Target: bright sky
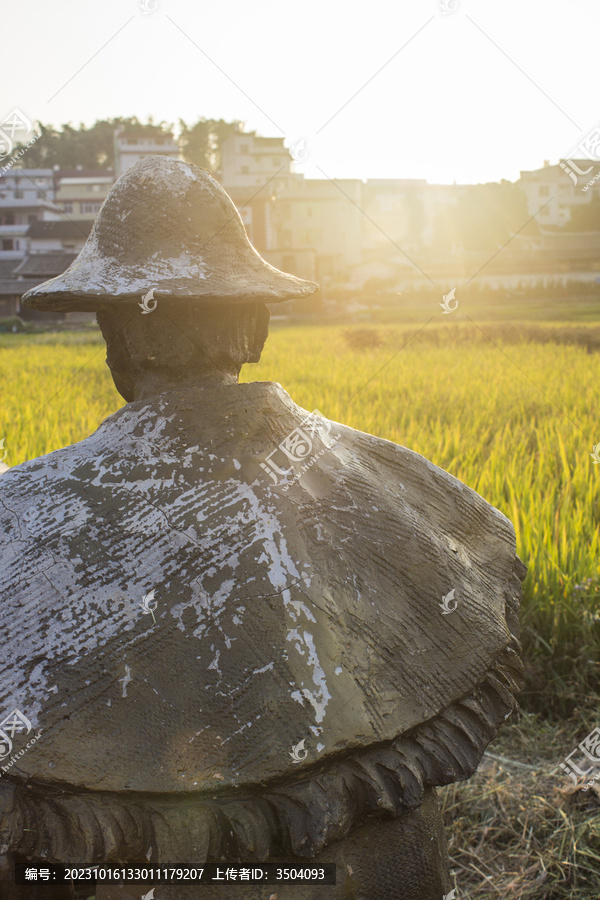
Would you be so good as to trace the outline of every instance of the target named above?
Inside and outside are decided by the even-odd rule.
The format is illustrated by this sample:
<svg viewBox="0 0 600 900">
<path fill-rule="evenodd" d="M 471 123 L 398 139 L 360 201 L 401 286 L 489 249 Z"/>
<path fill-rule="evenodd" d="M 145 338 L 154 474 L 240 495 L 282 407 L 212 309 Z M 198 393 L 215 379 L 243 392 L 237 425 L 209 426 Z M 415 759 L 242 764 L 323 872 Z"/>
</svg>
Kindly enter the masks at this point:
<svg viewBox="0 0 600 900">
<path fill-rule="evenodd" d="M 239 119 L 263 136 L 283 136 L 288 147 L 304 137 L 309 158 L 295 168 L 309 177 L 363 178 L 424 178 L 433 183 L 466 183 L 517 178 L 521 169 L 533 169 L 568 155 L 599 121 L 597 36 L 600 32 L 600 4 L 595 0 L 549 3 L 542 0 L 370 0 L 368 4 L 338 0 L 303 0 L 297 3 L 274 0 L 101 0 L 23 0 L 3 6 L 3 81 L 0 87 L 0 121 L 17 107 L 29 118 L 58 126 L 120 115 L 191 122 L 200 117 Z M 457 8 L 443 14 L 441 3 Z M 155 9 L 144 14 L 142 2 Z"/>
</svg>

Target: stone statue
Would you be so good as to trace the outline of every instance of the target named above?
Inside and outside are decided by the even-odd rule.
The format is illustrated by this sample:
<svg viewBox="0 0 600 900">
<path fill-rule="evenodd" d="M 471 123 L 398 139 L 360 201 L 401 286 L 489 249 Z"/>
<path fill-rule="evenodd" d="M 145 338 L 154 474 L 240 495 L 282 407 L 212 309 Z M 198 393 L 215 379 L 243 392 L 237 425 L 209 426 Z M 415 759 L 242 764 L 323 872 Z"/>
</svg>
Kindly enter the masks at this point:
<svg viewBox="0 0 600 900">
<path fill-rule="evenodd" d="M 156 899 L 253 897 L 301 900 L 440 900 L 452 887 L 436 787 L 470 777 L 499 726 L 515 707 L 522 676 L 518 638 L 518 610 L 524 566 L 516 557 L 514 530 L 507 519 L 472 490 L 416 453 L 299 408 L 278 383 L 237 384 L 241 365 L 258 360 L 269 329 L 267 303 L 306 296 L 317 287 L 270 267 L 250 245 L 235 205 L 208 172 L 164 156 L 136 163 L 115 184 L 79 257 L 64 274 L 29 291 L 23 303 L 37 309 L 96 310 L 115 386 L 128 403 L 82 442 L 10 469 L 0 480 L 0 594 L 4 624 L 0 683 L 1 703 L 0 851 L 6 872 L 12 861 L 182 863 L 288 860 L 337 864 L 336 887 L 156 887 Z M 142 896 L 141 887 L 97 887 L 96 900 Z M 70 893 L 23 893 L 5 884 L 7 897 L 63 897 Z M 11 765 L 6 763 L 39 732 L 39 738 Z"/>
</svg>

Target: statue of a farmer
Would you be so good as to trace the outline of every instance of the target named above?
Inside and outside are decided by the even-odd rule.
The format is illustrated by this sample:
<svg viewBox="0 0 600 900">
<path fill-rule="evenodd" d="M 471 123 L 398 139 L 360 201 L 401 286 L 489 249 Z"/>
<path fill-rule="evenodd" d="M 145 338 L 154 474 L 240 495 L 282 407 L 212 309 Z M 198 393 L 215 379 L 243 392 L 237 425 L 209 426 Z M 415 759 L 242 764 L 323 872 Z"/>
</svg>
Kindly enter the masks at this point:
<svg viewBox="0 0 600 900">
<path fill-rule="evenodd" d="M 0 599 L 3 621 L 0 687 L 0 863 L 8 873 L 15 861 L 154 865 L 280 861 L 300 866 L 336 863 L 336 886 L 156 886 L 156 899 L 256 897 L 301 900 L 440 900 L 452 887 L 436 787 L 471 776 L 498 727 L 514 707 L 521 676 L 517 617 L 522 573 L 511 523 L 470 488 L 408 449 L 300 409 L 280 385 L 268 382 L 237 384 L 241 365 L 258 361 L 268 332 L 268 303 L 306 296 L 317 287 L 272 268 L 250 246 L 236 208 L 210 173 L 164 156 L 136 163 L 114 184 L 85 247 L 67 272 L 30 291 L 23 302 L 34 309 L 96 310 L 114 383 L 127 403 L 85 440 L 11 469 L 0 476 Z M 73 897 L 63 888 L 17 888 L 4 881 L 2 897 Z M 97 886 L 96 900 L 142 896 L 141 886 Z"/>
</svg>

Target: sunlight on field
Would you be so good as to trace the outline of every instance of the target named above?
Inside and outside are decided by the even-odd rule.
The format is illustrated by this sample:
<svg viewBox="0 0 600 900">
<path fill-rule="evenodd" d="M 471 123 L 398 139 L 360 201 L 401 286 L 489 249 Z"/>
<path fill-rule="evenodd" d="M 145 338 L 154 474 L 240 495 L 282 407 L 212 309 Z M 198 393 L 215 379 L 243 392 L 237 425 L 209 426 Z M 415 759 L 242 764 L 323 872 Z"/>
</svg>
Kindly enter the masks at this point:
<svg viewBox="0 0 600 900">
<path fill-rule="evenodd" d="M 383 332 L 383 346 L 352 351 L 341 327 L 304 327 L 274 328 L 260 364 L 245 367 L 242 380 L 278 380 L 301 406 L 414 449 L 478 491 L 512 520 L 517 531 L 518 551 L 529 567 L 523 623 L 525 638 L 544 653 L 544 640 L 561 659 L 556 671 L 568 674 L 570 658 L 598 663 L 600 638 L 594 616 L 598 586 L 600 543 L 597 514 L 600 497 L 600 469 L 589 455 L 600 438 L 600 425 L 596 414 L 597 356 L 575 346 L 507 343 L 501 346 L 452 344 L 432 346 L 417 335 L 403 350 L 399 327 L 389 326 Z M 84 438 L 123 403 L 114 388 L 104 361 L 104 343 L 94 335 L 5 336 L 0 343 L 0 361 L 4 387 L 0 417 L 0 438 L 4 437 L 9 466 Z M 591 578 L 586 590 L 574 587 Z"/>
<path fill-rule="evenodd" d="M 573 346 L 525 344 L 435 348 L 419 343 L 419 335 L 399 353 L 390 331 L 384 348 L 351 352 L 339 329 L 297 330 L 283 332 L 267 344 L 262 362 L 245 373 L 254 379 L 279 380 L 299 404 L 309 409 L 317 408 L 326 416 L 412 448 L 474 488 L 512 520 L 517 532 L 518 552 L 530 568 L 526 584 L 527 606 L 521 623 L 552 644 L 561 635 L 561 655 L 579 654 L 582 633 L 591 645 L 591 625 L 598 582 L 600 539 L 596 516 L 600 497 L 600 469 L 589 456 L 600 435 L 595 405 L 597 357 Z M 586 592 L 574 588 L 586 578 L 594 579 Z"/>
</svg>

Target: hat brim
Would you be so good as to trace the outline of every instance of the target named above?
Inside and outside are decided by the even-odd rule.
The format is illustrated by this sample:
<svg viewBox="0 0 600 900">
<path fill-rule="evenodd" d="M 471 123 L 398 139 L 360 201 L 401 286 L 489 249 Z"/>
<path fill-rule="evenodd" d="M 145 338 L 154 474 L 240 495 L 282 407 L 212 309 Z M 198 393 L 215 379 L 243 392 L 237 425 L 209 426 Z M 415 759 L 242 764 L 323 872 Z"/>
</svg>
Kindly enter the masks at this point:
<svg viewBox="0 0 600 900">
<path fill-rule="evenodd" d="M 283 272 L 269 264 L 251 244 L 236 206 L 210 172 L 168 157 L 152 156 L 132 165 L 117 181 L 102 205 L 86 243 L 78 256 L 65 272 L 27 291 L 21 301 L 24 308 L 57 311 L 94 311 L 110 305 L 141 299 L 151 290 L 157 299 L 177 299 L 192 303 L 275 303 L 309 296 L 318 289 L 318 285 Z"/>
<path fill-rule="evenodd" d="M 143 278 L 139 278 L 139 270 L 128 271 L 126 267 L 120 267 L 113 273 L 104 269 L 102 283 L 94 283 L 93 273 L 75 262 L 66 272 L 30 289 L 21 298 L 21 305 L 28 309 L 62 312 L 75 311 L 95 311 L 104 307 L 131 301 L 140 301 L 151 289 L 155 300 L 176 299 L 200 304 L 217 302 L 226 303 L 276 303 L 310 296 L 319 288 L 319 284 L 300 279 L 269 266 L 271 272 L 261 272 L 262 278 L 249 280 L 247 272 L 236 275 L 230 271 L 226 277 L 219 278 L 217 273 L 212 273 L 209 287 L 204 291 L 200 288 L 197 270 L 186 276 L 166 277 L 156 270 L 145 273 Z M 268 265 L 261 259 L 262 266 Z"/>
</svg>

